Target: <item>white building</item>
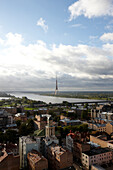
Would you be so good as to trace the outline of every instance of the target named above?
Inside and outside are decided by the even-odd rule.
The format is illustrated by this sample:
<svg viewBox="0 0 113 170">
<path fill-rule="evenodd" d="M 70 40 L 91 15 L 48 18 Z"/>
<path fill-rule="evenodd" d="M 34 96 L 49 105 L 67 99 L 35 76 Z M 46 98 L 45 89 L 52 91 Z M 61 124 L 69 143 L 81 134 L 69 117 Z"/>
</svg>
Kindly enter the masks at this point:
<svg viewBox="0 0 113 170">
<path fill-rule="evenodd" d="M 68 150 L 72 152 L 73 151 L 74 143 L 75 134 L 71 132 L 67 135 L 66 136 L 66 147 Z"/>
<path fill-rule="evenodd" d="M 39 151 L 40 151 L 40 144 L 41 138 L 36 138 L 35 140 L 28 136 L 22 136 L 24 137 L 20 137 L 19 140 L 19 148 L 20 162 L 20 168 L 25 168 L 23 167 L 27 166 L 27 156 L 28 152 L 29 152 L 33 149 Z"/>
</svg>

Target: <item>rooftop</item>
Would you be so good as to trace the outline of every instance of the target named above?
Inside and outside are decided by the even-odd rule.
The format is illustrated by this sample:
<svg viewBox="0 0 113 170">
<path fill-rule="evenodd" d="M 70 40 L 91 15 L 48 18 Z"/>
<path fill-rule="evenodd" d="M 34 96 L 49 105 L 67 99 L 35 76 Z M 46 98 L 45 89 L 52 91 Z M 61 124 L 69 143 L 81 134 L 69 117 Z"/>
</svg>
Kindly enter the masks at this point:
<svg viewBox="0 0 113 170">
<path fill-rule="evenodd" d="M 52 143 L 49 147 L 52 151 L 54 153 L 58 155 L 62 155 L 66 150 L 62 148 L 62 147 L 57 145 L 54 143 Z"/>
<path fill-rule="evenodd" d="M 92 142 L 86 142 L 89 144 L 94 147 L 99 147 L 101 146 L 97 144 Z"/>
<path fill-rule="evenodd" d="M 18 113 L 14 115 L 17 116 L 15 117 L 25 116 L 25 113 Z"/>
<path fill-rule="evenodd" d="M 44 160 L 45 160 L 47 159 L 38 152 L 39 151 L 33 150 L 29 153 L 28 152 L 28 156 L 27 154 L 29 160 L 33 162 L 34 163 L 35 163 L 43 159 Z"/>
<path fill-rule="evenodd" d="M 82 122 L 79 120 L 71 120 L 66 118 L 59 121 L 69 123 L 73 123 Z"/>
<path fill-rule="evenodd" d="M 110 152 L 112 151 L 108 148 L 98 148 L 100 149 L 95 149 L 88 151 L 87 151 L 83 153 L 89 156 L 92 156 L 104 153 Z"/>
<path fill-rule="evenodd" d="M 24 136 L 20 137 L 21 140 L 27 144 L 36 143 L 36 141 L 34 139 L 29 136 Z"/>
<path fill-rule="evenodd" d="M 5 159 L 8 155 L 5 149 L 1 152 L 3 153 L 1 157 L 0 155 L 0 162 Z"/>
</svg>

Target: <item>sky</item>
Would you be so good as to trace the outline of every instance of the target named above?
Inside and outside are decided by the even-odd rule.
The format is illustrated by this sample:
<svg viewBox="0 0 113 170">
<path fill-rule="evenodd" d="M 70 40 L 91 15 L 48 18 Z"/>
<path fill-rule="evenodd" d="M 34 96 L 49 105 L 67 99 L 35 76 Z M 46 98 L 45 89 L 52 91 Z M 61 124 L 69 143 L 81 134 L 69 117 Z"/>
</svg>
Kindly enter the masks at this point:
<svg viewBox="0 0 113 170">
<path fill-rule="evenodd" d="M 113 0 L 47 0 L 0 0 L 0 91 L 40 91 L 55 90 L 56 75 L 57 75 L 59 91 L 74 91 L 102 91 L 113 90 Z"/>
</svg>

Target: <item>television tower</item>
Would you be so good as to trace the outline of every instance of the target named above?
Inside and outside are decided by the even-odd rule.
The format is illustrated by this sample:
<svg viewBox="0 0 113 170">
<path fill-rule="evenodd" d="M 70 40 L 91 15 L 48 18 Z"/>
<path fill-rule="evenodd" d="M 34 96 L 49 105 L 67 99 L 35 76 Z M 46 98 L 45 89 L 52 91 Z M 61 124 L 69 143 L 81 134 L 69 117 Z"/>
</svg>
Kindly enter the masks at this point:
<svg viewBox="0 0 113 170">
<path fill-rule="evenodd" d="M 57 75 L 56 77 L 56 84 L 55 95 L 57 95 L 58 91 L 58 86 L 57 79 Z"/>
</svg>

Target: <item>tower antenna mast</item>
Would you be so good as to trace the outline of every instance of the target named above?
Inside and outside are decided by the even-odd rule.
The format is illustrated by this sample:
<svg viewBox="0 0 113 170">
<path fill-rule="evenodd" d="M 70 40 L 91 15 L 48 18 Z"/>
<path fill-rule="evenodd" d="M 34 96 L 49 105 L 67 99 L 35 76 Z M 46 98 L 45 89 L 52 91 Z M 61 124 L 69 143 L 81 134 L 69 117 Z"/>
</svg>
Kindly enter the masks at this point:
<svg viewBox="0 0 113 170">
<path fill-rule="evenodd" d="M 57 74 L 56 77 L 56 84 L 55 95 L 58 93 L 58 85 L 57 78 Z"/>
</svg>

